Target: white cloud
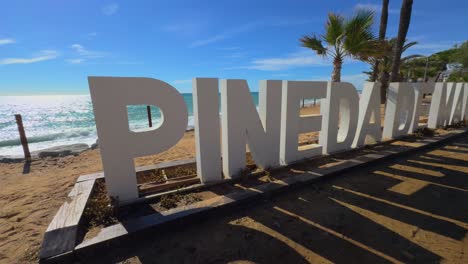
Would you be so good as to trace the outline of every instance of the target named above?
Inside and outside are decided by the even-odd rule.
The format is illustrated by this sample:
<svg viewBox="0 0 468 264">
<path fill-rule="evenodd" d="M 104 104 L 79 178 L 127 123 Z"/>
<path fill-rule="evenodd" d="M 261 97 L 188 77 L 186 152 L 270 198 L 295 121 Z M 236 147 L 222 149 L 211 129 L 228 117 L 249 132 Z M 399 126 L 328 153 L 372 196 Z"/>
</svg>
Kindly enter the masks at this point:
<svg viewBox="0 0 468 264">
<path fill-rule="evenodd" d="M 246 56 L 246 53 L 244 52 L 234 52 L 234 53 L 223 56 L 224 58 L 233 59 L 242 58 Z"/>
<path fill-rule="evenodd" d="M 74 44 L 70 47 L 82 58 L 78 58 L 82 60 L 83 61 L 86 59 L 93 59 L 105 57 L 107 54 L 108 53 L 97 51 L 89 50 L 80 44 Z"/>
<path fill-rule="evenodd" d="M 244 24 L 219 33 L 207 38 L 195 41 L 188 46 L 191 48 L 203 46 L 234 37 L 236 35 L 243 33 L 249 32 L 260 28 L 271 27 L 284 27 L 309 23 L 313 20 L 304 19 L 300 19 L 288 18 L 286 19 L 280 19 L 282 20 L 275 19 L 259 20 Z"/>
<path fill-rule="evenodd" d="M 16 42 L 15 40 L 10 38 L 5 38 L 7 39 L 0 39 L 0 45 L 3 45 L 16 43 Z"/>
<path fill-rule="evenodd" d="M 110 16 L 114 14 L 118 11 L 119 7 L 119 5 L 115 3 L 111 3 L 103 7 L 102 10 L 103 14 Z"/>
<path fill-rule="evenodd" d="M 31 58 L 10 58 L 0 59 L 0 65 L 19 64 L 27 64 L 39 62 L 54 59 L 58 57 L 58 52 L 53 50 L 44 50 L 35 56 Z"/>
<path fill-rule="evenodd" d="M 87 34 L 88 38 L 91 39 L 97 36 L 97 32 L 91 32 Z"/>
<path fill-rule="evenodd" d="M 222 50 L 231 51 L 234 50 L 239 50 L 240 48 L 241 47 L 233 46 L 231 47 L 221 47 L 217 49 Z"/>
<path fill-rule="evenodd" d="M 363 3 L 359 3 L 354 6 L 355 11 L 357 9 L 366 9 L 374 11 L 376 13 L 380 13 L 382 8 L 382 5 L 378 4 Z M 399 14 L 399 10 L 397 9 L 393 9 L 389 8 L 388 10 L 389 14 Z"/>
<path fill-rule="evenodd" d="M 230 37 L 229 35 L 225 34 L 220 34 L 209 38 L 196 41 L 190 44 L 189 47 L 192 48 L 202 46 L 213 43 L 218 41 L 223 40 Z"/>
<path fill-rule="evenodd" d="M 77 54 L 75 54 L 75 58 L 66 60 L 68 62 L 72 64 L 77 64 L 85 62 L 87 60 L 101 58 L 107 56 L 108 54 L 104 52 L 98 51 L 89 50 L 82 45 L 80 44 L 73 44 L 69 47 Z"/>
<path fill-rule="evenodd" d="M 184 79 L 180 80 L 175 80 L 171 83 L 176 84 L 183 84 L 192 83 L 192 80 L 190 79 Z"/>
<path fill-rule="evenodd" d="M 117 61 L 119 62 L 115 62 L 115 64 L 126 65 L 139 65 L 144 64 L 143 62 L 139 61 Z"/>
<path fill-rule="evenodd" d="M 83 62 L 85 60 L 81 59 L 71 59 L 67 60 L 69 63 L 74 64 L 79 64 Z"/>
<path fill-rule="evenodd" d="M 71 48 L 81 55 L 87 54 L 89 51 L 86 50 L 82 45 L 78 44 L 73 44 L 72 43 Z"/>
<path fill-rule="evenodd" d="M 244 24 L 243 24 L 239 26 L 232 28 L 231 29 L 215 35 L 211 37 L 204 39 L 198 40 L 190 44 L 189 47 L 192 48 L 206 45 L 226 39 L 231 38 L 238 34 L 247 32 L 259 27 L 265 24 L 264 21 L 256 21 Z"/>
<path fill-rule="evenodd" d="M 323 61 L 323 58 L 318 57 L 310 51 L 303 51 L 301 52 L 293 53 L 288 56 L 284 57 L 269 58 L 261 59 L 256 59 L 251 61 L 250 65 L 241 68 L 260 70 L 267 71 L 274 71 L 285 70 L 293 68 L 309 66 L 324 66 L 329 64 Z"/>
</svg>

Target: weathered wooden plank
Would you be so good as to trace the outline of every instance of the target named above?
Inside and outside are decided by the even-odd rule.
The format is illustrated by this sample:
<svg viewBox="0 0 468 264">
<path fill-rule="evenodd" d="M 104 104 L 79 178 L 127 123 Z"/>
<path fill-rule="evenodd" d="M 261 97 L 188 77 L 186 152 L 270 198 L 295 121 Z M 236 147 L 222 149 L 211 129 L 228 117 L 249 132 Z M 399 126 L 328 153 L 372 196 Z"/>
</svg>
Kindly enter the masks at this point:
<svg viewBox="0 0 468 264">
<path fill-rule="evenodd" d="M 196 160 L 194 159 L 188 159 L 186 160 L 180 160 L 176 161 L 164 162 L 158 164 L 142 166 L 137 167 L 136 170 L 137 174 L 139 172 L 145 171 L 158 169 L 162 169 L 180 166 L 188 165 L 192 165 L 196 163 Z"/>
<path fill-rule="evenodd" d="M 196 163 L 195 159 L 190 159 L 186 160 L 183 160 L 167 162 L 163 162 L 158 164 L 151 165 L 141 166 L 136 167 L 136 172 L 138 173 L 151 170 L 169 168 L 178 166 L 193 165 Z M 79 176 L 77 180 L 77 182 L 79 182 L 96 179 L 104 178 L 104 173 L 102 172 L 95 172 L 97 173 L 93 173 Z"/>
<path fill-rule="evenodd" d="M 76 182 L 80 182 L 84 181 L 100 179 L 100 178 L 104 178 L 104 173 L 102 172 L 98 172 L 96 173 L 88 174 L 79 176 Z"/>
<path fill-rule="evenodd" d="M 168 182 L 162 183 L 146 183 L 139 186 L 139 190 L 142 195 L 144 195 L 153 192 L 161 191 L 186 185 L 188 185 L 200 183 L 200 179 L 197 177 L 191 176 L 189 177 L 184 177 L 183 179 L 171 180 L 166 181 Z"/>
<path fill-rule="evenodd" d="M 78 224 L 84 209 L 87 201 L 92 191 L 95 181 L 85 181 L 76 183 L 73 188 L 70 192 L 68 196 L 68 200 L 62 205 L 50 224 L 49 225 L 46 231 L 56 230 L 65 227 L 74 226 Z"/>
<path fill-rule="evenodd" d="M 80 222 L 87 202 L 92 192 L 95 180 L 89 180 L 87 181 L 77 182 L 69 194 L 68 199 L 59 209 L 46 231 L 40 252 L 40 258 L 43 259 L 62 254 L 73 250 L 76 244 Z"/>
</svg>

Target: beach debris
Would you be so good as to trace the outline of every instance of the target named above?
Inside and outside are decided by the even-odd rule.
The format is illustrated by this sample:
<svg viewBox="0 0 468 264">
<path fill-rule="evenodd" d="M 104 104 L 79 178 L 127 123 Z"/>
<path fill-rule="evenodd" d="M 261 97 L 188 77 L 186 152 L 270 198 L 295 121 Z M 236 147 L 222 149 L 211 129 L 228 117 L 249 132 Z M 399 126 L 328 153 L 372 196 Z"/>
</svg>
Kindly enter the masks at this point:
<svg viewBox="0 0 468 264">
<path fill-rule="evenodd" d="M 427 127 L 417 129 L 414 133 L 414 135 L 419 138 L 428 137 L 432 137 L 436 134 L 435 133 L 434 129 L 427 128 Z"/>
<path fill-rule="evenodd" d="M 160 201 L 160 205 L 162 208 L 169 209 L 175 208 L 179 206 L 184 206 L 197 202 L 202 201 L 202 200 L 201 196 L 197 193 L 181 194 L 173 193 L 175 194 L 169 194 L 161 196 Z"/>
<path fill-rule="evenodd" d="M 167 195 L 163 195 L 160 200 L 160 203 L 161 207 L 168 209 L 174 208 L 177 207 L 178 202 L 183 198 L 180 195 L 176 194 L 169 194 Z"/>
<path fill-rule="evenodd" d="M 111 197 L 108 196 L 105 184 L 105 182 L 101 180 L 102 181 L 96 181 L 95 189 L 92 194 L 84 211 L 83 216 L 85 224 L 88 229 L 98 226 L 108 226 L 117 223 L 116 213 L 116 209 L 113 205 L 114 203 Z"/>
</svg>

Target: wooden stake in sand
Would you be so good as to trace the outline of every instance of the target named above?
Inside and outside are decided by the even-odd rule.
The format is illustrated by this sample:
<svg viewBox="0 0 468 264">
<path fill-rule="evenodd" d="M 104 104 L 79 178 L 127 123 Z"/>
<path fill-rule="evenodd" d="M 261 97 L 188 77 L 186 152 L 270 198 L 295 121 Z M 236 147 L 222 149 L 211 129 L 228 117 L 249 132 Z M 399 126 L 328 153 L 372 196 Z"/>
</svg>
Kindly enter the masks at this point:
<svg viewBox="0 0 468 264">
<path fill-rule="evenodd" d="M 148 117 L 149 127 L 152 127 L 152 121 L 151 110 L 151 106 L 149 105 L 147 105 L 147 113 Z"/>
<path fill-rule="evenodd" d="M 15 117 L 18 128 L 21 143 L 23 148 L 24 154 L 26 160 L 31 160 L 31 155 L 29 149 L 28 143 L 25 132 L 22 120 L 22 116 L 19 114 L 15 114 Z"/>
</svg>

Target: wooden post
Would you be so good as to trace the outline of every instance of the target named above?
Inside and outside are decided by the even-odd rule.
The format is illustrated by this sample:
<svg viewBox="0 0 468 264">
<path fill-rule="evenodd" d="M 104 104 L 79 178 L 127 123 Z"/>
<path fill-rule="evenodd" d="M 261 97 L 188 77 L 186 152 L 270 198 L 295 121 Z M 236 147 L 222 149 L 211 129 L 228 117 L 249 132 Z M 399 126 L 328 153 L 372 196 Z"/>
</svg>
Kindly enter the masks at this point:
<svg viewBox="0 0 468 264">
<path fill-rule="evenodd" d="M 29 161 L 30 159 L 31 161 L 31 155 L 29 149 L 28 143 L 25 132 L 22 120 L 22 116 L 19 114 L 15 114 L 15 117 L 17 124 L 20 137 L 20 140 L 23 148 L 24 154 L 25 159 Z"/>
<path fill-rule="evenodd" d="M 151 109 L 150 105 L 147 105 L 147 111 L 148 119 L 149 127 L 152 127 L 152 122 Z"/>
</svg>

